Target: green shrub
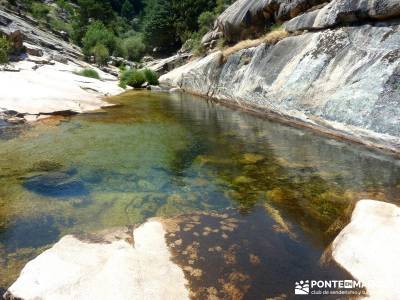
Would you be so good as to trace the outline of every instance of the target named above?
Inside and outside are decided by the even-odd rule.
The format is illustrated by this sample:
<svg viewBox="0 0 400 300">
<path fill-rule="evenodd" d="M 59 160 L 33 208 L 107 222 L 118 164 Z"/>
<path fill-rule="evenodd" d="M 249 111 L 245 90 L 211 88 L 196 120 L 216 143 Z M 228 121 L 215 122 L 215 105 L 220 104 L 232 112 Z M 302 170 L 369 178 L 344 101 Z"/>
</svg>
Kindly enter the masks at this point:
<svg viewBox="0 0 400 300">
<path fill-rule="evenodd" d="M 158 83 L 158 78 L 157 73 L 149 69 L 140 70 L 130 69 L 131 70 L 127 70 L 123 71 L 120 77 L 120 86 L 125 88 L 128 85 L 135 88 L 139 88 L 146 82 L 150 84 L 151 85 L 157 85 Z"/>
<path fill-rule="evenodd" d="M 135 88 L 140 88 L 146 81 L 146 80 L 145 76 L 143 72 L 144 71 L 131 69 L 132 70 L 127 70 L 122 73 L 120 79 L 120 86 L 124 86 L 128 85 Z"/>
<path fill-rule="evenodd" d="M 50 10 L 49 6 L 43 3 L 35 2 L 33 2 L 31 6 L 31 12 L 33 17 L 40 20 L 47 20 L 48 16 L 49 12 L 50 14 Z"/>
<path fill-rule="evenodd" d="M 77 74 L 82 76 L 91 78 L 100 79 L 100 77 L 97 71 L 93 69 L 89 68 L 86 68 L 76 73 Z"/>
<path fill-rule="evenodd" d="M 127 38 L 123 40 L 122 45 L 124 53 L 124 57 L 129 60 L 135 61 L 139 61 L 142 57 L 144 55 L 146 48 L 142 40 L 142 39 L 141 35 L 136 35 Z"/>
<path fill-rule="evenodd" d="M 64 31 L 68 33 L 69 35 L 71 34 L 73 30 L 72 25 L 59 19 L 54 18 L 50 18 L 49 23 L 52 29 L 58 31 Z"/>
<path fill-rule="evenodd" d="M 94 56 L 97 64 L 102 66 L 107 64 L 109 57 L 109 51 L 107 48 L 107 47 L 100 43 L 99 43 L 93 48 L 92 48 L 91 52 Z"/>
<path fill-rule="evenodd" d="M 104 24 L 98 21 L 96 21 L 90 24 L 82 40 L 83 46 L 83 53 L 87 56 L 93 53 L 94 49 L 97 45 L 101 45 L 107 48 L 108 53 L 113 53 L 116 47 L 116 38 L 114 34 L 106 28 Z"/>
<path fill-rule="evenodd" d="M 156 72 L 150 69 L 146 69 L 142 70 L 142 71 L 146 81 L 147 82 L 151 85 L 157 85 L 158 83 L 158 76 Z"/>
<path fill-rule="evenodd" d="M 8 62 L 8 56 L 11 46 L 10 48 L 10 44 L 6 37 L 0 36 L 0 64 L 3 64 Z"/>
</svg>

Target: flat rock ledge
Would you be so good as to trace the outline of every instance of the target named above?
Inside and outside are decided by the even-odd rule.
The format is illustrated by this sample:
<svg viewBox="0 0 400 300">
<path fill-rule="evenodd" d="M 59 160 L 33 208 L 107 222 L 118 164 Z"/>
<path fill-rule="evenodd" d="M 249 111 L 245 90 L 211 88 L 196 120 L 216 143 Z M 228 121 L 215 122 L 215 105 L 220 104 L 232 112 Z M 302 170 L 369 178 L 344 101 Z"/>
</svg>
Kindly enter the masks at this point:
<svg viewBox="0 0 400 300">
<path fill-rule="evenodd" d="M 64 237 L 50 249 L 41 254 L 26 265 L 17 280 L 4 295 L 5 299 L 21 299 L 25 300 L 34 299 L 122 299 L 169 299 L 174 300 L 189 299 L 189 292 L 185 285 L 187 284 L 183 271 L 171 261 L 171 256 L 164 238 L 165 232 L 162 224 L 155 220 L 150 220 L 133 231 L 133 235 L 115 232 L 109 233 L 100 237 L 77 237 L 70 235 Z"/>
<path fill-rule="evenodd" d="M 336 238 L 333 243 L 332 253 L 334 259 L 357 279 L 361 281 L 366 288 L 368 293 L 368 297 L 372 299 L 399 299 L 400 291 L 400 262 L 399 258 L 400 250 L 400 209 L 397 205 L 371 200 L 360 200 L 357 204 L 353 212 L 350 224 L 347 225 Z"/>
</svg>

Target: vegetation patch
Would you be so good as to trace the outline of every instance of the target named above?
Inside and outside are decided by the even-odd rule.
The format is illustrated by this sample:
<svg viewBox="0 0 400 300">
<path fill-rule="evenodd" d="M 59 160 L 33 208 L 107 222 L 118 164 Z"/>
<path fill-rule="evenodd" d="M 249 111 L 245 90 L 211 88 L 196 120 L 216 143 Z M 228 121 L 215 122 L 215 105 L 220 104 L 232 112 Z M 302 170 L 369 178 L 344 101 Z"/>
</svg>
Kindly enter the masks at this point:
<svg viewBox="0 0 400 300">
<path fill-rule="evenodd" d="M 76 72 L 76 74 L 82 76 L 91 78 L 100 79 L 100 77 L 97 71 L 93 69 L 89 68 L 86 68 L 78 72 Z"/>
<path fill-rule="evenodd" d="M 267 33 L 263 36 L 257 39 L 249 39 L 241 41 L 235 45 L 231 47 L 227 48 L 222 51 L 223 56 L 226 60 L 229 56 L 241 50 L 256 47 L 263 43 L 272 45 L 277 43 L 281 40 L 289 36 L 289 34 L 286 30 L 281 27 L 274 27 Z"/>
<path fill-rule="evenodd" d="M 146 82 L 151 85 L 157 85 L 158 83 L 158 78 L 157 73 L 149 69 L 138 70 L 134 69 L 130 69 L 130 70 L 123 71 L 120 77 L 120 86 L 124 88 L 126 88 L 126 86 L 130 86 L 134 88 L 141 88 L 144 83 Z"/>
<path fill-rule="evenodd" d="M 4 64 L 8 62 L 8 55 L 11 47 L 9 42 L 7 38 L 6 37 L 0 36 L 0 64 Z"/>
</svg>

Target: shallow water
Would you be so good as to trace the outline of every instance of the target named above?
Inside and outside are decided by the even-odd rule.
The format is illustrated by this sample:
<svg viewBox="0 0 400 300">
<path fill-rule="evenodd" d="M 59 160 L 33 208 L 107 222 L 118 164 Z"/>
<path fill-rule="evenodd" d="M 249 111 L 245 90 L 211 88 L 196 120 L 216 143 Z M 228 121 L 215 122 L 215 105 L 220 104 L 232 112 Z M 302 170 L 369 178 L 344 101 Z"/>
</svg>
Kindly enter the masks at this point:
<svg viewBox="0 0 400 300">
<path fill-rule="evenodd" d="M 335 268 L 320 266 L 319 259 L 336 234 L 346 223 L 355 201 L 365 197 L 399 204 L 400 186 L 400 163 L 397 159 L 369 151 L 360 146 L 322 137 L 310 131 L 294 128 L 229 109 L 211 102 L 187 95 L 143 92 L 129 92 L 111 100 L 121 105 L 96 113 L 61 119 L 48 119 L 32 126 L 0 127 L 0 289 L 8 287 L 17 277 L 25 263 L 50 246 L 65 234 L 94 231 L 117 226 L 139 223 L 152 216 L 165 216 L 170 217 L 198 212 L 233 212 L 242 230 L 237 231 L 236 239 L 247 236 L 253 251 L 266 258 L 257 270 L 247 269 L 252 282 L 243 295 L 251 298 L 270 297 L 289 292 L 294 280 L 311 278 L 314 273 L 332 279 L 348 276 Z M 242 270 L 247 246 L 239 245 L 238 254 Z M 220 276 L 210 269 L 210 278 Z M 201 276 L 195 286 L 203 286 Z M 219 261 L 210 254 L 210 261 Z M 240 220 L 249 225 L 241 226 Z"/>
</svg>

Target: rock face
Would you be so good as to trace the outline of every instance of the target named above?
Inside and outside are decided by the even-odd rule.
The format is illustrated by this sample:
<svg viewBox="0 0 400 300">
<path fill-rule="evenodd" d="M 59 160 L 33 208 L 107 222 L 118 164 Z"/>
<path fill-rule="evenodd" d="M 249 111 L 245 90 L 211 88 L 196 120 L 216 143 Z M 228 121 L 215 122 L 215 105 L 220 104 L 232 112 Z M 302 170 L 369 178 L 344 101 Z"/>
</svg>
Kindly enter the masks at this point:
<svg viewBox="0 0 400 300">
<path fill-rule="evenodd" d="M 384 20 L 400 16 L 400 2 L 393 0 L 376 0 L 372 1 L 364 0 L 357 0 L 353 1 L 345 0 L 334 0 L 324 7 L 320 9 L 309 12 L 299 16 L 287 22 L 285 25 L 286 30 L 290 32 L 301 30 L 312 30 L 334 27 L 343 24 L 368 20 Z"/>
<path fill-rule="evenodd" d="M 367 25 L 329 29 L 285 38 L 275 45 L 262 44 L 258 47 L 242 50 L 228 57 L 226 63 L 222 58 L 221 52 L 217 52 L 191 62 L 161 77 L 160 83 L 168 86 L 179 87 L 188 92 L 214 98 L 239 106 L 270 114 L 276 117 L 309 126 L 319 130 L 363 143 L 386 148 L 400 152 L 400 92 L 398 85 L 400 74 L 400 25 L 389 24 L 379 26 Z"/>
<path fill-rule="evenodd" d="M 82 54 L 78 48 L 48 32 L 38 29 L 34 21 L 26 17 L 16 15 L 0 9 L 0 32 L 7 35 L 13 46 L 13 59 L 19 61 L 6 65 L 0 66 L 0 80 L 1 84 L 0 103 L 0 119 L 11 119 L 18 115 L 18 121 L 29 120 L 36 120 L 40 115 L 78 113 L 98 109 L 108 104 L 101 99 L 105 96 L 121 93 L 123 89 L 118 87 L 117 76 L 110 75 L 80 60 Z M 82 68 L 92 68 L 98 72 L 102 80 L 88 78 L 76 75 Z M 9 114 L 10 110 L 16 114 Z"/>
<path fill-rule="evenodd" d="M 336 238 L 333 243 L 333 258 L 355 277 L 364 284 L 371 299 L 398 299 L 400 294 L 399 277 L 400 279 L 400 263 L 398 257 L 400 250 L 400 208 L 392 204 L 370 200 L 361 200 L 357 204 L 352 216 L 350 224 L 346 226 Z"/>
<path fill-rule="evenodd" d="M 276 22 L 281 23 L 294 17 L 314 6 L 327 1 L 323 0 L 296 0 L 292 1 L 282 0 L 237 0 L 230 6 L 216 19 L 214 31 L 207 34 L 202 40 L 203 44 L 209 43 L 213 39 L 218 38 L 222 35 L 227 41 L 232 42 L 238 41 L 252 36 L 259 33 L 263 33 L 266 25 Z"/>
<path fill-rule="evenodd" d="M 24 115 L 27 120 L 34 120 L 41 115 L 52 114 L 69 111 L 79 113 L 86 111 L 98 109 L 108 105 L 101 97 L 120 93 L 124 90 L 117 86 L 117 81 L 98 80 L 77 75 L 73 72 L 80 70 L 80 66 L 72 64 L 65 64 L 54 62 L 50 64 L 45 64 L 46 60 L 35 60 L 33 61 L 22 61 L 14 65 L 21 71 L 17 72 L 0 72 L 0 81 L 2 84 L 2 88 L 0 96 L 0 112 L 12 110 Z M 97 70 L 102 78 L 114 77 Z"/>
<path fill-rule="evenodd" d="M 167 58 L 154 60 L 148 62 L 144 64 L 144 68 L 148 68 L 158 73 L 159 74 L 164 74 L 186 63 L 192 55 L 189 53 L 179 53 L 175 55 Z"/>
<path fill-rule="evenodd" d="M 0 8 L 0 31 L 9 36 L 13 42 L 14 48 L 21 52 L 23 47 L 23 41 L 40 49 L 50 55 L 57 53 L 58 54 L 62 54 L 74 62 L 82 56 L 82 54 L 79 48 L 55 36 L 51 33 L 38 28 L 34 21 L 26 17 L 15 15 Z"/>
<path fill-rule="evenodd" d="M 30 262 L 25 266 L 16 282 L 9 288 L 5 295 L 5 299 L 76 299 L 168 299 L 172 300 L 189 299 L 188 291 L 185 286 L 186 282 L 183 271 L 170 260 L 170 254 L 164 238 L 165 232 L 161 223 L 157 221 L 149 221 L 135 230 L 133 234 L 134 246 L 124 239 L 132 240 L 132 236 L 119 233 L 113 233 L 99 239 L 91 240 L 85 239 L 81 240 L 73 236 L 65 236 L 59 242 Z"/>
</svg>

